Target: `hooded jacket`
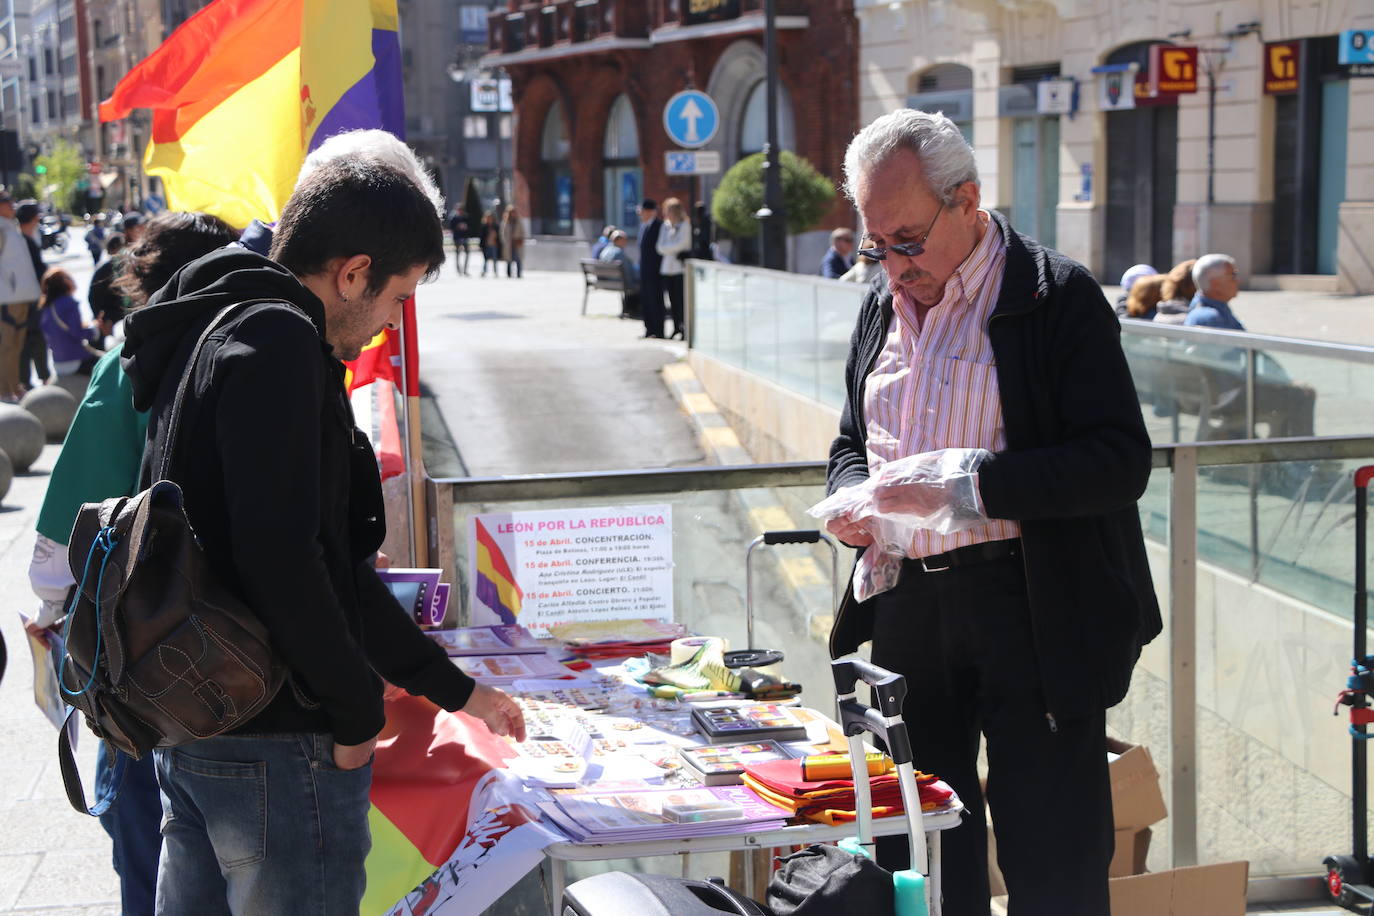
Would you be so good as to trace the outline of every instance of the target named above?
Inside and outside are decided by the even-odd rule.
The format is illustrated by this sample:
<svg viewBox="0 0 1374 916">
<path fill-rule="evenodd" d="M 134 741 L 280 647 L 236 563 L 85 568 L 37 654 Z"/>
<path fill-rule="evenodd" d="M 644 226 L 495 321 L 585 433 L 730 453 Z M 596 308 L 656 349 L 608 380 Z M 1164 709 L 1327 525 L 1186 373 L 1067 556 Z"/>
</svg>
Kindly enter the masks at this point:
<svg viewBox="0 0 1374 916">
<path fill-rule="evenodd" d="M 254 301 L 214 331 L 196 365 L 166 477 L 182 486 L 187 514 L 217 574 L 265 621 L 275 650 L 290 669 L 292 685 L 239 732 L 329 732 L 340 744 L 358 744 L 376 735 L 384 725 L 381 676 L 452 711 L 464 706 L 474 685 L 414 623 L 379 579 L 370 561 L 385 533 L 380 483 L 372 447 L 355 426 L 343 384 L 344 371 L 326 339 L 324 305 L 286 269 L 247 249 L 226 247 L 189 264 L 126 321 L 123 367 L 132 384 L 135 408 L 151 412 L 140 487 L 152 484 L 164 454 L 171 403 L 195 342 L 214 317 L 227 305 Z"/>
<path fill-rule="evenodd" d="M 1034 643 L 1048 715 L 1071 716 L 1113 706 L 1125 696 L 1140 649 L 1161 631 L 1161 618 L 1146 555 L 1136 502 L 1145 489 L 1151 466 L 1151 445 L 1119 337 L 1121 327 L 1093 277 L 1084 267 L 1014 231 L 1002 214 L 992 211 L 1007 251 L 1000 294 L 986 329 L 994 352 L 1007 448 L 989 457 L 979 469 L 979 492 L 989 517 L 1019 521 Z M 846 367 L 846 400 L 828 462 L 829 493 L 868 478 L 864 389 L 893 317 L 892 295 L 884 279 L 875 280 L 862 304 Z M 840 606 L 829 642 L 834 658 L 853 651 L 872 636 L 873 601 L 855 602 L 850 589 Z"/>
</svg>

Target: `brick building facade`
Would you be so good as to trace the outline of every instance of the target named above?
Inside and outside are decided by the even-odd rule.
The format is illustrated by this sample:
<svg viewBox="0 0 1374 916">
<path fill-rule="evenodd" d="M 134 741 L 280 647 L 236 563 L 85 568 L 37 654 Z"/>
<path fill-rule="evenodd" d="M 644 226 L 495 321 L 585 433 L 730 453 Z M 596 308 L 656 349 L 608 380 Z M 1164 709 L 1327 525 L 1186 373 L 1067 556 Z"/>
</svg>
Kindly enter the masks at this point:
<svg viewBox="0 0 1374 916">
<path fill-rule="evenodd" d="M 662 121 L 665 104 L 674 93 L 690 87 L 707 92 L 720 108 L 720 128 L 705 149 L 720 153 L 722 172 L 763 145 L 765 69 L 762 0 L 560 0 L 542 3 L 513 1 L 490 16 L 488 66 L 505 68 L 512 81 L 516 120 L 513 142 L 514 202 L 540 243 L 528 255 L 549 267 L 578 257 L 606 223 L 635 230 L 634 206 L 642 196 L 708 201 L 721 176 L 671 177 L 666 174 L 665 153 L 677 148 L 666 134 Z M 857 128 L 857 29 L 852 0 L 779 0 L 777 25 L 780 51 L 780 146 L 801 156 L 839 184 L 845 147 Z M 803 271 L 825 251 L 824 235 L 835 225 L 854 225 L 853 209 L 838 194 L 833 209 L 815 229 L 791 240 L 792 265 Z"/>
</svg>

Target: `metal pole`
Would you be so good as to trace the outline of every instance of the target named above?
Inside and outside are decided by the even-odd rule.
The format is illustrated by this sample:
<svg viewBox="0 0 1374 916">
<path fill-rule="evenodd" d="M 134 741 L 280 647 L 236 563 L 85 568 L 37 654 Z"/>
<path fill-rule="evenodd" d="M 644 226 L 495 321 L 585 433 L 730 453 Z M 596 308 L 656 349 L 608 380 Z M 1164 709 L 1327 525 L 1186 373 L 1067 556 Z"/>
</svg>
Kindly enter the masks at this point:
<svg viewBox="0 0 1374 916">
<path fill-rule="evenodd" d="M 1170 610 L 1170 768 L 1171 772 L 1169 818 L 1172 864 L 1175 868 L 1197 864 L 1196 681 L 1196 576 L 1198 447 L 1176 446 L 1173 458 L 1169 514 Z"/>
<path fill-rule="evenodd" d="M 1359 486 L 1360 480 L 1357 472 L 1355 494 L 1355 541 L 1356 549 L 1354 626 L 1355 630 L 1355 662 L 1362 665 L 1367 649 L 1367 598 L 1366 567 L 1367 486 Z M 1368 855 L 1367 774 L 1367 742 L 1356 737 L 1352 742 L 1353 852 L 1361 867 L 1367 867 Z M 1365 708 L 1367 704 L 1362 694 L 1356 694 L 1352 710 Z M 1360 734 L 1366 733 L 1366 726 L 1358 725 L 1353 728 Z"/>
<path fill-rule="evenodd" d="M 1207 153 L 1207 202 L 1209 209 L 1209 235 L 1208 242 L 1210 248 L 1210 208 L 1215 202 L 1214 186 L 1215 168 L 1215 124 L 1217 81 L 1217 69 L 1209 59 L 1208 74 L 1208 130 Z"/>
<path fill-rule="evenodd" d="M 767 139 L 765 154 L 764 208 L 770 212 L 763 218 L 763 267 L 779 270 L 786 270 L 786 251 L 785 218 L 779 158 L 778 115 L 778 69 L 779 65 L 776 29 L 776 0 L 765 0 L 765 34 Z"/>
</svg>

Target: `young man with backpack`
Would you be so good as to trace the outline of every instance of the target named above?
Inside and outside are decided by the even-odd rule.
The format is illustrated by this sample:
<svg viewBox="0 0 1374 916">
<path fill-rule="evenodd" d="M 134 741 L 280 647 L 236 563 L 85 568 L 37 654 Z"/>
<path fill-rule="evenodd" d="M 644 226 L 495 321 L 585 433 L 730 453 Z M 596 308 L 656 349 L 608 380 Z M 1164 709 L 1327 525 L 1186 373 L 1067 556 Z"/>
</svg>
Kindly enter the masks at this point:
<svg viewBox="0 0 1374 916">
<path fill-rule="evenodd" d="M 498 690 L 473 683 L 415 625 L 378 579 L 371 562 L 385 532 L 375 456 L 352 422 L 340 361 L 354 359 L 372 337 L 399 320 L 402 303 L 443 262 L 442 225 L 430 199 L 400 172 L 370 156 L 324 163 L 296 187 L 276 229 L 270 260 L 243 249 L 223 249 L 190 264 L 126 323 L 124 368 L 133 385 L 135 405 L 151 415 L 142 486 L 150 486 L 168 448 L 172 406 L 184 372 L 191 375 L 165 476 L 180 485 L 187 517 L 219 582 L 241 598 L 266 628 L 273 653 L 289 673 L 285 684 L 257 716 L 224 734 L 154 751 L 164 798 L 164 846 L 157 893 L 159 913 L 356 912 L 364 889 L 372 751 L 383 724 L 382 677 L 451 711 L 463 709 L 497 733 L 523 737 L 524 724 L 516 704 Z M 189 359 L 203 332 L 219 318 L 197 359 Z"/>
</svg>

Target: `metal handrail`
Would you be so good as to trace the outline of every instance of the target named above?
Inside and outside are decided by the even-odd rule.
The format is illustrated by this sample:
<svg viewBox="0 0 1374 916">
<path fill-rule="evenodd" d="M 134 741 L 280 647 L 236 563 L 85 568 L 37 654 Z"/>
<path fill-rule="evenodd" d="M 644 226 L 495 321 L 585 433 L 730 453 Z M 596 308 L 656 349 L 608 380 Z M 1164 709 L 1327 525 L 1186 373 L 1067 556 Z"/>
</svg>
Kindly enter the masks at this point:
<svg viewBox="0 0 1374 916">
<path fill-rule="evenodd" d="M 648 495 L 713 490 L 825 485 L 827 463 L 818 461 L 765 464 L 498 476 L 492 477 L 432 478 L 433 484 L 450 487 L 455 502 L 479 503 L 557 499 L 615 495 Z M 1179 448 L 1196 449 L 1198 467 L 1309 460 L 1363 458 L 1374 456 L 1374 436 L 1334 436 L 1167 444 L 1152 447 L 1152 468 L 1172 468 Z"/>
<path fill-rule="evenodd" d="M 1143 319 L 1121 318 L 1123 331 L 1134 335 L 1213 344 L 1224 343 L 1228 346 L 1335 359 L 1374 366 L 1374 347 L 1310 340 L 1221 329 L 1163 324 Z"/>
</svg>

